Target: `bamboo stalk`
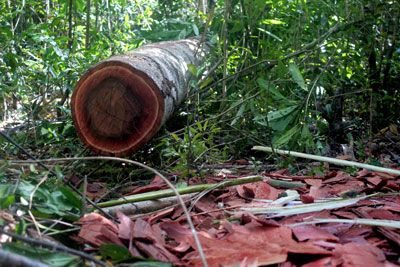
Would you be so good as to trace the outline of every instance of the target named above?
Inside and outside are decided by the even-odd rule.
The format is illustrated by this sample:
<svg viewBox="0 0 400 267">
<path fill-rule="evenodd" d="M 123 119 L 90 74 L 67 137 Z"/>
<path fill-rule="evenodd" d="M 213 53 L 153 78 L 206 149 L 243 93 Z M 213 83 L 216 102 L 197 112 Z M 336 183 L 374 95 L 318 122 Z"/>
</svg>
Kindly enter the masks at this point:
<svg viewBox="0 0 400 267">
<path fill-rule="evenodd" d="M 249 183 L 262 181 L 264 177 L 260 176 L 250 176 L 236 179 L 228 180 L 218 184 L 202 184 L 190 186 L 182 188 L 176 188 L 180 195 L 182 195 L 199 192 L 206 190 L 221 188 Z M 161 190 L 152 192 L 148 192 L 130 196 L 123 199 L 112 200 L 104 202 L 98 203 L 98 206 L 103 208 L 118 205 L 143 201 L 152 200 L 173 196 L 176 194 L 170 189 Z"/>
<path fill-rule="evenodd" d="M 276 149 L 272 149 L 271 147 L 255 146 L 251 149 L 253 150 L 276 153 L 283 155 L 288 155 L 308 159 L 320 161 L 327 162 L 337 165 L 343 166 L 347 166 L 360 168 L 364 168 L 369 170 L 388 173 L 398 175 L 400 175 L 400 170 L 393 169 L 376 166 L 357 162 L 338 159 L 322 156 L 320 156 L 292 151 Z"/>
<path fill-rule="evenodd" d="M 294 182 L 281 180 L 273 179 L 269 179 L 266 181 L 270 186 L 279 188 L 292 189 L 301 188 L 306 186 L 307 185 L 301 182 Z"/>
<path fill-rule="evenodd" d="M 176 188 L 180 195 L 184 195 L 194 193 L 202 192 L 208 190 L 218 189 L 227 187 L 249 183 L 258 182 L 263 180 L 271 186 L 276 187 L 288 189 L 293 189 L 303 187 L 306 185 L 300 182 L 296 182 L 284 181 L 273 179 L 265 179 L 265 177 L 255 175 L 257 176 L 251 176 L 228 180 L 217 184 L 204 184 L 194 185 L 182 188 Z M 156 191 L 143 193 L 126 197 L 122 199 L 112 200 L 104 202 L 98 203 L 97 205 L 102 208 L 110 207 L 129 203 L 133 203 L 152 200 L 156 200 L 173 196 L 175 196 L 174 192 L 170 189 Z"/>
</svg>

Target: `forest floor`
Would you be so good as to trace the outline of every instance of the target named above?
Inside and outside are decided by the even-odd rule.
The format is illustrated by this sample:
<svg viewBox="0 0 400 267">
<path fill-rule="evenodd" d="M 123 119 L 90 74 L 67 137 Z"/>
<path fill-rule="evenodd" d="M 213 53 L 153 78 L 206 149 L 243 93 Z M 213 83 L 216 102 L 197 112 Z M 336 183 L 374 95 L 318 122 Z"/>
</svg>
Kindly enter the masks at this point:
<svg viewBox="0 0 400 267">
<path fill-rule="evenodd" d="M 287 169 L 257 173 L 265 177 L 264 181 L 218 189 L 191 198 L 189 211 L 198 235 L 209 266 L 255 266 L 277 264 L 285 266 L 399 266 L 400 228 L 400 179 L 395 175 L 369 171 L 365 169 L 348 174 L 342 170 L 330 170 L 320 175 L 309 176 L 289 174 Z M 201 257 L 181 206 L 174 206 L 143 215 L 128 216 L 117 211 L 118 224 L 96 213 L 86 214 L 80 221 L 81 227 L 79 238 L 82 242 L 96 248 L 105 243 L 113 243 L 125 247 L 134 256 L 140 258 L 150 258 L 183 266 L 202 266 Z M 214 175 L 196 179 L 190 179 L 191 183 L 216 183 L 230 179 L 252 175 L 252 171 L 243 171 L 234 174 L 226 163 L 227 168 Z M 138 193 L 169 188 L 157 175 L 147 187 L 132 188 L 132 192 Z M 271 186 L 267 179 L 277 179 L 289 182 L 280 186 Z M 292 181 L 296 188 L 288 189 Z"/>
<path fill-rule="evenodd" d="M 0 210 L 0 243 L 5 250 L 37 259 L 52 266 L 72 266 L 71 262 L 78 264 L 82 259 L 100 266 L 204 266 L 204 260 L 210 266 L 264 266 L 268 265 L 291 266 L 400 266 L 400 175 L 353 168 L 342 168 L 319 162 L 297 164 L 297 169 L 280 169 L 273 165 L 255 164 L 246 160 L 238 160 L 206 167 L 210 170 L 200 176 L 188 179 L 186 186 L 215 183 L 216 187 L 182 196 L 187 208 L 185 212 L 175 197 L 169 197 L 166 205 L 163 200 L 139 202 L 99 209 L 103 212 L 91 212 L 93 206 L 86 202 L 83 216 L 70 223 L 71 219 L 61 212 L 57 221 L 72 232 L 58 238 L 48 234 L 44 215 L 47 208 L 50 213 L 54 208 L 48 203 L 37 213 L 22 213 L 14 206 Z M 161 176 L 155 175 L 147 186 L 127 185 L 110 190 L 102 180 L 86 180 L 85 195 L 93 201 L 108 195 L 122 195 L 123 199 L 151 194 L 156 191 L 170 189 Z M 377 162 L 388 168 L 400 169 L 396 150 L 386 153 L 380 151 Z M 38 257 L 34 250 L 10 245 L 10 241 L 39 245 L 51 250 Z M 44 191 L 38 191 L 43 179 L 35 188 L 19 183 L 32 197 L 19 202 L 20 206 L 32 206 L 33 193 L 46 195 Z M 221 183 L 249 178 L 258 177 L 260 181 L 225 187 L 218 187 Z M 72 253 L 80 261 L 72 261 L 68 258 L 56 258 L 50 256 L 55 250 L 66 254 Z M 82 180 L 71 175 L 69 183 L 82 186 Z M 76 201 L 63 188 L 62 193 L 72 202 Z M 9 200 L 5 194 L 0 203 L 4 207 Z M 24 215 L 29 225 L 20 225 Z M 166 178 L 175 179 L 177 174 L 168 174 Z M 191 218 L 192 228 L 188 220 L 188 214 Z M 57 205 L 68 205 L 60 201 Z M 197 234 L 193 235 L 193 226 Z"/>
</svg>

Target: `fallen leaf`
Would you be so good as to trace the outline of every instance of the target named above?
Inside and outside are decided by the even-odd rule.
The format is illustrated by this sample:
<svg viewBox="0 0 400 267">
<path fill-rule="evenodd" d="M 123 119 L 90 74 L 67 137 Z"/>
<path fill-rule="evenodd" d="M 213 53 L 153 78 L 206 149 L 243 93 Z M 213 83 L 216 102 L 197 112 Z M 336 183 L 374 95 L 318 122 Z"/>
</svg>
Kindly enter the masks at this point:
<svg viewBox="0 0 400 267">
<path fill-rule="evenodd" d="M 323 258 L 318 260 L 302 265 L 302 267 L 331 267 L 336 266 L 336 265 L 333 258 L 331 257 L 325 257 Z"/>
<path fill-rule="evenodd" d="M 173 207 L 171 208 L 167 208 L 169 209 L 162 210 L 149 216 L 148 221 L 151 225 L 152 224 L 165 217 L 172 214 L 175 208 Z"/>
<path fill-rule="evenodd" d="M 383 266 L 386 259 L 384 253 L 379 249 L 367 243 L 363 244 L 351 243 L 347 243 L 347 244 L 335 246 L 334 255 L 336 261 L 340 262 L 342 267 L 370 267 Z"/>
<path fill-rule="evenodd" d="M 156 243 L 152 243 L 138 242 L 136 240 L 135 245 L 142 253 L 151 258 L 155 259 L 159 261 L 168 262 L 176 264 L 180 263 L 179 259 L 165 248 Z"/>
<path fill-rule="evenodd" d="M 97 247 L 103 244 L 110 243 L 117 244 L 123 246 L 123 244 L 118 236 L 118 227 L 112 222 L 106 218 L 96 213 L 90 213 L 81 218 L 78 222 L 78 224 L 81 224 L 81 228 L 78 237 L 81 238 L 92 245 Z"/>
<path fill-rule="evenodd" d="M 322 180 L 320 179 L 305 179 L 304 182 L 309 185 L 313 186 L 317 186 L 318 187 L 322 185 Z"/>
<path fill-rule="evenodd" d="M 238 193 L 242 198 L 249 199 L 249 198 L 274 200 L 277 199 L 281 191 L 269 185 L 265 182 L 257 182 L 255 183 L 240 185 L 236 186 L 236 188 Z"/>
<path fill-rule="evenodd" d="M 135 240 L 154 241 L 156 241 L 156 238 L 155 238 L 150 224 L 146 221 L 140 218 L 139 218 L 135 220 L 134 225 L 133 232 L 133 236 Z"/>
<path fill-rule="evenodd" d="M 338 241 L 339 239 L 335 236 L 322 228 L 310 225 L 303 225 L 301 226 L 292 227 L 292 229 L 293 233 L 297 239 L 297 240 L 301 241 L 310 240 L 319 240 L 334 241 Z"/>
<path fill-rule="evenodd" d="M 220 239 L 208 238 L 202 235 L 199 236 L 204 252 L 206 256 L 207 262 L 210 267 L 217 266 L 225 266 L 240 265 L 245 258 L 248 261 L 254 262 L 256 261 L 258 265 L 267 265 L 281 263 L 287 260 L 287 250 L 279 245 L 266 240 L 262 243 L 256 242 L 255 243 L 251 236 L 246 236 L 243 234 L 237 233 L 235 234 L 229 235 L 224 239 Z M 183 260 L 187 262 L 189 266 L 203 266 L 197 250 L 186 255 Z"/>
<path fill-rule="evenodd" d="M 207 260 L 210 266 L 216 266 L 239 265 L 245 258 L 252 262 L 257 261 L 259 265 L 267 265 L 280 263 L 286 261 L 287 253 L 319 255 L 330 255 L 330 252 L 315 246 L 310 243 L 299 243 L 292 239 L 292 231 L 287 227 L 267 227 L 261 226 L 257 223 L 250 223 L 245 226 L 230 224 L 225 224 L 224 228 L 229 225 L 228 234 L 221 238 L 206 237 L 203 233 L 199 235 Z M 190 266 L 200 266 L 201 262 L 197 251 L 187 254 L 183 259 L 188 261 Z"/>
<path fill-rule="evenodd" d="M 129 240 L 131 240 L 132 236 L 133 225 L 133 221 L 127 216 L 121 212 L 117 210 L 116 214 L 118 219 L 120 223 L 118 225 L 118 237 L 122 239 Z"/>
<path fill-rule="evenodd" d="M 130 195 L 142 193 L 159 190 L 168 188 L 168 187 L 164 180 L 158 176 L 156 175 L 150 183 L 150 184 L 143 186 L 139 187 L 135 189 L 131 192 L 125 195 Z"/>
<path fill-rule="evenodd" d="M 106 183 L 97 182 L 93 182 L 87 184 L 86 196 L 90 198 L 91 199 L 95 199 L 100 197 L 104 195 L 108 192 L 108 190 L 106 186 Z"/>
</svg>

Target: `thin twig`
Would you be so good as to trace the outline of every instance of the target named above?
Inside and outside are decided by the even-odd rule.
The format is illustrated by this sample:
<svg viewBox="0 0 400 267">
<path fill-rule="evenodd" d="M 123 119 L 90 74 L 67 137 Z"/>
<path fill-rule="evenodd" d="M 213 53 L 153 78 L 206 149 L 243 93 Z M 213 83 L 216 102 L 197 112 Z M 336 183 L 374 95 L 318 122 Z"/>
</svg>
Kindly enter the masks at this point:
<svg viewBox="0 0 400 267">
<path fill-rule="evenodd" d="M 39 236 L 40 237 L 42 237 L 41 231 L 40 230 L 39 225 L 36 220 L 31 211 L 32 210 L 28 210 L 28 213 L 30 217 L 31 218 L 34 225 Z"/>
<path fill-rule="evenodd" d="M 46 181 L 48 177 L 47 174 L 39 181 L 39 182 L 35 187 L 31 193 L 29 197 L 29 210 L 33 209 L 32 208 L 33 200 L 33 198 L 36 192 L 40 186 L 42 184 Z"/>
<path fill-rule="evenodd" d="M 327 162 L 337 165 L 342 166 L 347 166 L 351 167 L 364 168 L 370 170 L 379 172 L 383 172 L 398 175 L 400 175 L 400 170 L 390 168 L 386 168 L 357 162 L 327 157 L 323 156 L 320 156 L 292 151 L 275 149 L 275 152 L 282 155 L 286 155 L 320 161 Z M 272 152 L 272 148 L 268 147 L 259 146 L 255 146 L 251 149 L 254 150 L 268 152 Z"/>
</svg>

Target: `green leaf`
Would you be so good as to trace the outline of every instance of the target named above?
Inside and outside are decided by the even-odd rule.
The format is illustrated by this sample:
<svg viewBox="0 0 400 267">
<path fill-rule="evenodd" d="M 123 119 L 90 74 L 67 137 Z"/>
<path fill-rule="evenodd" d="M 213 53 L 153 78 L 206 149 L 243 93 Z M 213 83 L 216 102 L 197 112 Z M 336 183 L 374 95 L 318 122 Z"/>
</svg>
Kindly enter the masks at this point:
<svg viewBox="0 0 400 267">
<path fill-rule="evenodd" d="M 181 182 L 176 183 L 175 187 L 178 188 L 184 188 L 188 187 L 188 185 L 185 181 L 181 181 Z"/>
<path fill-rule="evenodd" d="M 15 195 L 11 195 L 4 197 L 0 197 L 0 208 L 2 209 L 6 209 L 11 205 L 15 203 Z"/>
<path fill-rule="evenodd" d="M 240 119 L 241 119 L 245 110 L 245 103 L 242 103 L 242 104 L 239 109 L 234 119 L 231 123 L 230 125 L 232 126 Z"/>
<path fill-rule="evenodd" d="M 59 165 L 56 165 L 54 168 L 54 170 L 58 179 L 62 180 L 64 177 L 64 176 L 61 169 Z"/>
<path fill-rule="evenodd" d="M 262 24 L 271 25 L 275 25 L 284 24 L 284 22 L 280 20 L 276 19 L 266 19 L 261 22 Z"/>
<path fill-rule="evenodd" d="M 291 74 L 293 81 L 302 89 L 306 91 L 308 91 L 307 86 L 303 77 L 299 69 L 296 64 L 292 63 L 290 63 L 289 66 L 289 70 Z"/>
<path fill-rule="evenodd" d="M 208 85 L 213 81 L 213 78 L 211 77 L 210 77 L 206 78 L 207 79 L 201 81 L 199 85 L 200 89 L 202 89 L 206 87 Z"/>
<path fill-rule="evenodd" d="M 37 174 L 38 173 L 34 165 L 32 164 L 30 164 L 29 167 L 30 171 L 33 173 Z"/>
<path fill-rule="evenodd" d="M 307 123 L 302 126 L 301 136 L 301 140 L 300 141 L 302 146 L 305 147 L 314 147 L 313 138 L 314 140 L 313 136 L 309 130 Z"/>
<path fill-rule="evenodd" d="M 110 259 L 113 261 L 122 261 L 127 260 L 132 258 L 131 254 L 127 248 L 116 244 L 104 244 L 100 246 L 100 252 L 104 260 L 105 259 Z"/>
<path fill-rule="evenodd" d="M 2 196 L 7 195 L 11 192 L 12 188 L 11 189 L 12 185 L 10 184 L 1 184 L 0 187 L 0 195 Z"/>
<path fill-rule="evenodd" d="M 199 30 L 196 24 L 193 23 L 192 26 L 194 34 L 197 36 L 199 35 Z"/>
<path fill-rule="evenodd" d="M 273 130 L 280 131 L 282 131 L 286 129 L 297 117 L 297 115 L 300 110 L 298 106 L 294 105 L 295 106 L 291 106 L 275 111 L 269 112 L 267 116 L 268 121 L 270 126 Z"/>
<path fill-rule="evenodd" d="M 79 210 L 83 209 L 82 208 L 82 202 L 80 198 L 68 187 L 64 186 L 63 186 L 59 188 L 59 190 L 64 196 L 68 201 L 70 203 L 76 208 Z"/>
<path fill-rule="evenodd" d="M 293 104 L 293 101 L 288 99 L 279 92 L 276 88 L 276 87 L 271 84 L 262 78 L 258 78 L 257 81 L 257 82 L 260 87 L 261 88 L 269 92 L 274 100 L 283 100 L 287 102 L 292 102 Z"/>
<path fill-rule="evenodd" d="M 296 125 L 287 131 L 276 140 L 275 139 L 274 146 L 278 148 L 288 143 L 292 138 L 294 136 L 300 132 L 301 131 L 301 127 L 300 125 Z"/>
<path fill-rule="evenodd" d="M 291 106 L 281 109 L 274 111 L 269 112 L 267 117 L 269 121 L 279 120 L 280 119 L 290 114 L 295 111 L 298 107 L 296 104 L 295 106 Z"/>
<path fill-rule="evenodd" d="M 46 128 L 42 127 L 41 126 L 41 131 L 40 129 L 41 135 L 47 135 L 48 134 L 48 130 Z"/>
<path fill-rule="evenodd" d="M 187 64 L 188 69 L 190 73 L 194 76 L 196 76 L 197 72 L 197 67 L 193 64 Z"/>
</svg>

